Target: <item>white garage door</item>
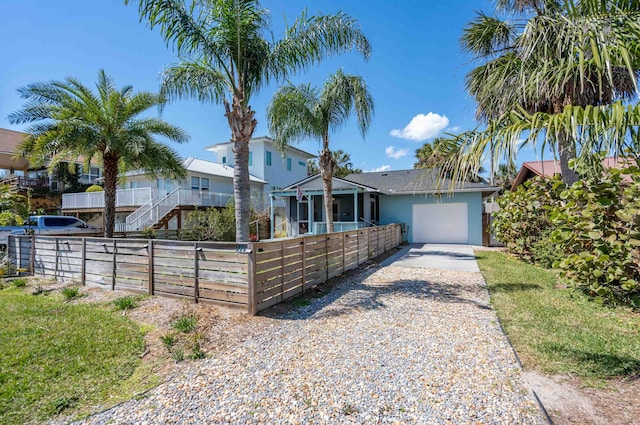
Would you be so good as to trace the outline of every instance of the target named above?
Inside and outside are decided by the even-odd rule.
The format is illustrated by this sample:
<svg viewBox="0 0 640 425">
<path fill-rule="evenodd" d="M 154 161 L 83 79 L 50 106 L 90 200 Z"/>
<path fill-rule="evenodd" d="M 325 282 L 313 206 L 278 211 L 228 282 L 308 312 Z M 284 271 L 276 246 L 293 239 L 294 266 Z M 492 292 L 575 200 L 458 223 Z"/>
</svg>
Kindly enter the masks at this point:
<svg viewBox="0 0 640 425">
<path fill-rule="evenodd" d="M 412 238 L 414 243 L 456 243 L 463 244 L 468 243 L 468 218 L 467 203 L 437 203 L 435 204 L 423 204 L 413 205 L 413 215 Z"/>
</svg>

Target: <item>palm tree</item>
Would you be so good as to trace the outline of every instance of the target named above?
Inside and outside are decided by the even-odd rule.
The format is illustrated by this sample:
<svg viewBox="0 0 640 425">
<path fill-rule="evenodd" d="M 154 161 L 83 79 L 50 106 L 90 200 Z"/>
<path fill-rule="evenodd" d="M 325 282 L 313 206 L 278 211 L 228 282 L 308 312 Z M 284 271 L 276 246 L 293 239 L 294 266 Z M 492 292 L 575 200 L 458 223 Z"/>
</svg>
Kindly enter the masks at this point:
<svg viewBox="0 0 640 425">
<path fill-rule="evenodd" d="M 21 152 L 29 156 L 32 163 L 36 166 L 47 164 L 51 173 L 62 162 L 73 164 L 81 158 L 87 166 L 94 159 L 103 164 L 105 203 L 104 210 L 104 237 L 112 237 L 115 224 L 115 205 L 118 177 L 121 172 L 134 169 L 142 169 L 151 177 L 167 177 L 181 179 L 186 176 L 186 172 L 176 152 L 169 147 L 156 141 L 155 136 L 161 136 L 179 143 L 186 142 L 189 138 L 184 131 L 160 119 L 138 117 L 142 113 L 165 102 L 162 95 L 145 92 L 135 93 L 130 85 L 119 90 L 115 88 L 113 80 L 102 70 L 98 73 L 97 93 L 70 76 L 64 81 L 30 84 L 18 90 L 22 98 L 28 99 L 22 109 L 9 115 L 10 121 L 15 124 L 34 123 L 25 131 L 28 135 L 20 147 Z"/>
<path fill-rule="evenodd" d="M 468 156 L 460 158 L 458 166 L 463 169 L 466 162 L 478 162 L 471 155 L 481 155 L 486 147 L 492 148 L 496 162 L 504 156 L 509 157 L 515 143 L 525 134 L 525 143 L 535 145 L 540 143 L 539 132 L 527 133 L 522 120 L 514 120 L 511 113 L 561 115 L 572 106 L 586 107 L 608 105 L 617 99 L 628 100 L 637 93 L 636 78 L 640 63 L 636 40 L 640 35 L 640 3 L 635 1 L 597 0 L 570 1 L 566 0 L 497 0 L 497 12 L 506 18 L 491 17 L 481 13 L 467 27 L 462 38 L 463 48 L 483 63 L 467 75 L 467 89 L 477 102 L 476 117 L 489 125 L 487 130 L 466 140 Z M 587 155 L 590 149 L 580 149 L 579 140 L 565 125 L 544 127 L 545 139 L 558 154 L 563 178 L 569 184 L 579 177 L 569 166 L 569 159 L 578 155 Z M 565 114 L 562 118 L 571 121 L 573 116 Z M 506 124 L 508 132 L 502 131 Z"/>
<path fill-rule="evenodd" d="M 332 180 L 336 166 L 335 158 L 329 148 L 329 135 L 343 126 L 355 111 L 358 125 L 363 139 L 374 114 L 374 102 L 362 77 L 346 74 L 339 70 L 328 79 L 321 91 L 310 85 L 287 85 L 280 88 L 276 93 L 267 111 L 270 131 L 275 137 L 278 147 L 283 151 L 287 145 L 309 138 L 317 138 L 322 144 L 319 160 L 320 173 L 323 180 L 325 217 L 327 225 L 327 232 L 333 232 Z"/>
<path fill-rule="evenodd" d="M 332 151 L 332 156 L 335 163 L 334 176 L 341 178 L 354 173 L 362 173 L 362 169 L 357 168 L 353 168 L 353 164 L 349 153 L 344 152 L 342 149 Z M 319 162 L 315 159 L 308 162 L 307 165 L 308 175 L 320 174 Z"/>
<path fill-rule="evenodd" d="M 187 5 L 187 0 L 138 0 L 141 19 L 145 17 L 151 27 L 160 26 L 163 37 L 177 49 L 181 62 L 167 68 L 163 73 L 162 91 L 173 98 L 196 98 L 202 102 L 223 103 L 231 134 L 231 141 L 234 145 L 234 186 L 237 241 L 249 241 L 250 200 L 249 174 L 248 169 L 249 143 L 257 123 L 250 103 L 252 95 L 271 82 L 284 80 L 297 71 L 303 70 L 329 56 L 355 50 L 369 58 L 371 49 L 369 42 L 354 19 L 342 13 L 326 16 L 308 16 L 305 11 L 286 31 L 282 39 L 273 42 L 268 13 L 257 0 L 194 0 Z"/>
</svg>

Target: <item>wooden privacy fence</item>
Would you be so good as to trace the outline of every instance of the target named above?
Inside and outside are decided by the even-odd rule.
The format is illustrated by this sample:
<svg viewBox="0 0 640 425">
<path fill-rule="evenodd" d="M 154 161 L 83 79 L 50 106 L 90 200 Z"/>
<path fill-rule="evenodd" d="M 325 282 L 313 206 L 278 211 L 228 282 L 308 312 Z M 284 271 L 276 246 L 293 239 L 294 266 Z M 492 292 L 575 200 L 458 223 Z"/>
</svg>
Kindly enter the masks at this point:
<svg viewBox="0 0 640 425">
<path fill-rule="evenodd" d="M 10 236 L 8 245 L 9 253 L 18 268 L 28 269 L 34 275 L 50 276 L 59 280 L 77 281 L 84 285 L 95 286 L 113 290 L 121 289 L 158 295 L 188 298 L 242 310 L 252 314 L 295 296 L 316 285 L 356 267 L 400 244 L 401 240 L 401 225 L 394 224 L 344 232 L 238 245 L 234 243 L 196 242 L 157 240 L 80 237 L 22 236 Z"/>
</svg>

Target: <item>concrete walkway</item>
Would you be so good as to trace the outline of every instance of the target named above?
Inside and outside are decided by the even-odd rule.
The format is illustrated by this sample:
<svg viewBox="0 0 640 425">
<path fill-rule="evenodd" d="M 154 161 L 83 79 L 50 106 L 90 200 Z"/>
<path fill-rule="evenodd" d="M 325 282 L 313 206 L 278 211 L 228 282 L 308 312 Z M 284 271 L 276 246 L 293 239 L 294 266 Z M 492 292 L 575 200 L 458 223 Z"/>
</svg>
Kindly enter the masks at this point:
<svg viewBox="0 0 640 425">
<path fill-rule="evenodd" d="M 479 270 L 472 246 L 468 245 L 438 244 L 413 244 L 404 247 L 397 253 L 381 263 L 382 266 L 410 267 L 421 268 L 431 268 L 445 270 L 469 272 L 479 272 Z"/>
</svg>

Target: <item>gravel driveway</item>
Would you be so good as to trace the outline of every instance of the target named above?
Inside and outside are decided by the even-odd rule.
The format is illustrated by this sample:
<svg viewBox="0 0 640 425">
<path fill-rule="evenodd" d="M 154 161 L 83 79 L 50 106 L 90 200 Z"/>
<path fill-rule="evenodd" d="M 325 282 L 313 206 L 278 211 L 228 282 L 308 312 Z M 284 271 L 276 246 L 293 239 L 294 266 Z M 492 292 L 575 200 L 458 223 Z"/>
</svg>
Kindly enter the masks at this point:
<svg viewBox="0 0 640 425">
<path fill-rule="evenodd" d="M 306 306 L 284 313 L 271 312 L 255 321 L 263 330 L 225 351 L 194 364 L 186 372 L 155 389 L 145 398 L 128 402 L 85 420 L 91 424 L 223 423 L 236 424 L 257 423 L 280 424 L 380 424 L 543 423 L 536 404 L 521 382 L 517 363 L 490 307 L 482 276 L 478 273 L 396 266 L 381 267 L 372 263 L 366 269 L 346 276 L 330 293 Z"/>
</svg>

